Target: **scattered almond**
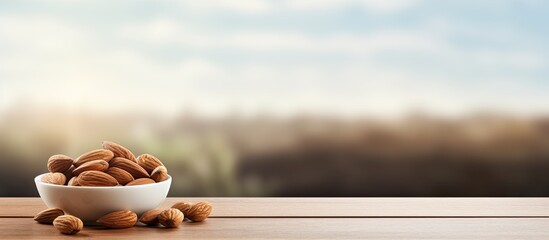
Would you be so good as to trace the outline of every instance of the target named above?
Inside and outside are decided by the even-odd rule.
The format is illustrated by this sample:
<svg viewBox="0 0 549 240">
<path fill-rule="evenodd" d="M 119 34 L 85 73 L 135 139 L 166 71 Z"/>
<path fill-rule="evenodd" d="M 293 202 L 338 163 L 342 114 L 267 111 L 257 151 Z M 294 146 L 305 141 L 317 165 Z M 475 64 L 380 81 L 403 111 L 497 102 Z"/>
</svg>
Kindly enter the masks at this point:
<svg viewBox="0 0 549 240">
<path fill-rule="evenodd" d="M 170 208 L 161 212 L 158 216 L 158 221 L 164 226 L 168 228 L 175 228 L 179 226 L 184 219 L 184 214 L 179 210 L 174 208 Z"/>
<path fill-rule="evenodd" d="M 127 210 L 121 210 L 123 211 L 118 211 L 107 214 L 97 220 L 98 224 L 99 223 L 103 226 L 109 228 L 129 228 L 133 226 L 137 223 L 137 216 L 134 212 Z"/>
<path fill-rule="evenodd" d="M 134 179 L 141 178 L 147 178 L 150 176 L 149 175 L 145 169 L 144 169 L 136 163 L 130 160 L 118 157 L 114 159 L 109 163 L 110 167 L 117 167 L 122 169 L 126 171 L 131 174 L 134 178 Z"/>
<path fill-rule="evenodd" d="M 141 154 L 136 160 L 139 165 L 145 169 L 148 173 L 152 173 L 152 171 L 156 168 L 160 166 L 163 166 L 163 164 L 159 159 L 154 156 L 150 154 Z"/>
<path fill-rule="evenodd" d="M 116 179 L 110 175 L 100 171 L 86 171 L 82 173 L 81 173 L 76 180 L 80 186 L 114 186 L 118 185 L 118 183 Z"/>
<path fill-rule="evenodd" d="M 112 151 L 105 149 L 98 149 L 96 150 L 90 151 L 81 155 L 74 161 L 74 165 L 77 167 L 87 162 L 97 160 L 103 160 L 107 162 L 111 160 L 114 157 L 114 153 Z"/>
<path fill-rule="evenodd" d="M 155 181 L 149 178 L 138 178 L 126 184 L 125 186 L 132 186 L 139 185 L 150 184 L 155 183 Z"/>
<path fill-rule="evenodd" d="M 72 158 L 68 156 L 60 154 L 59 154 L 51 156 L 48 160 L 47 165 L 48 170 L 53 173 L 54 172 L 60 172 L 62 173 L 66 171 L 72 166 L 73 162 Z"/>
<path fill-rule="evenodd" d="M 81 173 L 85 171 L 89 171 L 93 170 L 98 171 L 104 171 L 108 169 L 109 167 L 109 163 L 103 160 L 95 160 L 87 162 L 86 162 L 82 164 L 72 171 L 73 175 L 77 176 Z"/>
<path fill-rule="evenodd" d="M 38 213 L 34 218 L 34 220 L 40 223 L 45 224 L 52 224 L 55 219 L 60 216 L 65 214 L 64 213 L 63 210 L 56 208 L 49 208 Z"/>
<path fill-rule="evenodd" d="M 59 185 L 64 185 L 66 181 L 66 176 L 62 173 L 56 172 L 54 173 L 49 173 L 42 176 L 41 181 L 45 183 L 47 183 Z"/>
<path fill-rule="evenodd" d="M 159 224 L 158 215 L 163 211 L 158 209 L 154 209 L 146 212 L 139 218 L 139 221 L 147 225 L 151 226 Z"/>
<path fill-rule="evenodd" d="M 131 174 L 124 170 L 120 168 L 116 167 L 111 167 L 105 172 L 115 178 L 118 182 L 119 184 L 124 185 L 134 180 L 133 176 Z"/>
<path fill-rule="evenodd" d="M 193 204 L 188 202 L 176 202 L 172 207 L 172 208 L 176 208 L 180 210 L 186 217 L 189 215 L 189 210 L 192 208 Z"/>
<path fill-rule="evenodd" d="M 192 205 L 192 206 L 188 211 L 187 209 L 187 214 L 184 216 L 186 217 L 190 220 L 194 222 L 199 222 L 203 221 L 208 218 L 212 210 L 212 205 L 208 202 L 199 202 L 197 203 Z"/>
<path fill-rule="evenodd" d="M 168 176 L 166 167 L 163 166 L 159 166 L 153 170 L 151 174 L 151 179 L 152 179 L 157 182 L 160 182 L 165 180 L 168 179 Z"/>
<path fill-rule="evenodd" d="M 83 227 L 83 222 L 78 218 L 74 216 L 68 215 L 63 215 L 58 217 L 53 221 L 53 223 L 54 227 L 59 231 L 64 234 L 71 235 L 78 233 Z"/>
<path fill-rule="evenodd" d="M 130 160 L 134 162 L 136 161 L 134 154 L 131 151 L 124 147 L 116 143 L 108 141 L 104 141 L 102 145 L 103 145 L 103 148 L 109 150 L 113 152 L 115 157 L 122 157 Z"/>
</svg>

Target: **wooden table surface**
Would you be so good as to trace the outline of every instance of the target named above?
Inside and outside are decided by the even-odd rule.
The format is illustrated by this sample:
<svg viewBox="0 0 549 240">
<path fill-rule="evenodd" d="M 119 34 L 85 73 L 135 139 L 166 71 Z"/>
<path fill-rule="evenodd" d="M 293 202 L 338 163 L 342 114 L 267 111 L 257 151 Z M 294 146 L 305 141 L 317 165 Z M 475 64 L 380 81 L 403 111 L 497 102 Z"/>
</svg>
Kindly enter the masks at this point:
<svg viewBox="0 0 549 240">
<path fill-rule="evenodd" d="M 178 201 L 194 201 L 208 200 L 215 206 L 210 219 L 201 223 L 183 223 L 181 227 L 176 229 L 165 229 L 161 227 L 152 227 L 138 226 L 128 229 L 113 230 L 96 227 L 85 227 L 78 235 L 66 236 L 59 233 L 50 225 L 37 224 L 31 217 L 46 207 L 39 198 L 0 198 L 0 239 L 63 239 L 68 238 L 137 239 L 549 239 L 549 198 L 168 198 L 161 208 L 168 207 Z"/>
</svg>

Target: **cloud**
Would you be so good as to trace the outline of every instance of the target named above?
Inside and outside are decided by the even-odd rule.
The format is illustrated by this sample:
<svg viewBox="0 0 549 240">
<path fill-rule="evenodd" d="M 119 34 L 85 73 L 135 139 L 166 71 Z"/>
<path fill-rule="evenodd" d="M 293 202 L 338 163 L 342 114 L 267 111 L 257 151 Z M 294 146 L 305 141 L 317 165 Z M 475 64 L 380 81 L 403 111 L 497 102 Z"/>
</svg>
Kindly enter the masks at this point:
<svg viewBox="0 0 549 240">
<path fill-rule="evenodd" d="M 147 23 L 123 26 L 120 30 L 121 37 L 130 42 L 134 41 L 159 46 L 186 47 L 190 49 L 199 49 L 209 51 L 231 50 L 253 54 L 296 54 L 313 56 L 324 55 L 341 55 L 365 58 L 395 54 L 416 58 L 430 59 L 439 63 L 454 64 L 473 67 L 478 66 L 497 68 L 503 67 L 513 69 L 523 70 L 540 69 L 548 63 L 544 56 L 538 53 L 521 49 L 488 49 L 478 50 L 457 45 L 450 40 L 454 35 L 463 33 L 463 28 L 456 28 L 457 33 L 447 30 L 439 32 L 440 26 L 429 26 L 413 30 L 400 29 L 372 31 L 368 33 L 350 33 L 327 34 L 322 35 L 288 31 L 267 31 L 263 30 L 249 31 L 215 32 L 199 25 L 182 24 L 176 21 L 168 19 L 158 19 Z M 475 38 L 486 37 L 486 33 L 478 37 L 478 32 L 470 30 L 466 32 Z M 511 34 L 506 32 L 495 32 L 506 35 Z"/>
<path fill-rule="evenodd" d="M 208 11 L 215 11 L 234 12 L 252 14 L 257 14 L 262 13 L 273 10 L 273 2 L 266 0 L 242 0 L 238 1 L 226 0 L 203 0 L 199 1 L 189 0 L 183 1 L 174 1 L 186 10 L 199 11 L 203 12 Z"/>
<path fill-rule="evenodd" d="M 302 33 L 287 31 L 282 32 L 268 31 L 252 31 L 216 32 L 206 31 L 203 27 L 181 24 L 173 20 L 163 19 L 158 19 L 144 24 L 123 26 L 119 32 L 129 41 L 141 41 L 152 44 L 161 45 L 169 44 L 197 48 L 222 49 L 235 49 L 256 52 L 278 52 L 282 51 L 291 52 L 318 53 L 353 54 L 369 54 L 387 50 L 396 51 L 435 51 L 442 43 L 433 36 L 429 36 L 420 32 L 408 31 L 384 31 L 365 34 L 342 34 L 313 36 Z"/>
<path fill-rule="evenodd" d="M 358 7 L 370 13 L 383 14 L 388 14 L 397 13 L 410 8 L 418 4 L 420 0 L 392 0 L 388 1 L 380 0 L 242 0 L 238 1 L 224 0 L 203 0 L 199 1 L 187 0 L 182 1 L 172 1 L 185 10 L 195 13 L 221 12 L 226 13 L 249 14 L 253 15 L 262 14 L 269 14 L 293 11 L 297 11 L 305 13 L 324 11 L 323 12 L 349 8 L 353 8 Z"/>
<path fill-rule="evenodd" d="M 380 13 L 393 13 L 402 11 L 415 5 L 420 1 L 414 0 L 393 0 L 389 1 L 379 0 L 289 0 L 284 3 L 286 8 L 294 10 L 307 11 L 316 11 L 321 10 L 323 11 L 349 7 L 360 7 L 369 12 Z"/>
</svg>

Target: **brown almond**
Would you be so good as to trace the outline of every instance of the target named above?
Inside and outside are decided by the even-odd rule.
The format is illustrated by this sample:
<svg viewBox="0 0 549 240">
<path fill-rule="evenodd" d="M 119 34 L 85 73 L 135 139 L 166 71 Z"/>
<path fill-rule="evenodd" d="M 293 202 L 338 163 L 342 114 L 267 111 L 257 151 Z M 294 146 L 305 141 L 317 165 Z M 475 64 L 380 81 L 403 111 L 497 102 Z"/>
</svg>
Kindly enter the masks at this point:
<svg viewBox="0 0 549 240">
<path fill-rule="evenodd" d="M 98 150 L 93 150 L 83 154 L 77 158 L 74 162 L 74 165 L 77 167 L 87 162 L 97 160 L 103 160 L 107 162 L 108 162 L 114 157 L 114 153 L 112 151 L 105 149 L 96 149 Z"/>
<path fill-rule="evenodd" d="M 159 166 L 153 170 L 151 174 L 151 179 L 152 179 L 157 182 L 160 182 L 165 180 L 168 179 L 168 176 L 166 167 L 163 166 Z"/>
<path fill-rule="evenodd" d="M 163 211 L 158 209 L 154 209 L 146 212 L 139 218 L 139 221 L 147 225 L 154 226 L 152 225 L 156 225 L 159 223 L 158 219 L 158 215 Z"/>
<path fill-rule="evenodd" d="M 80 186 L 77 181 L 77 177 L 73 177 L 68 181 L 67 185 L 70 186 Z"/>
<path fill-rule="evenodd" d="M 101 224 L 103 226 L 109 228 L 128 228 L 132 227 L 136 224 L 138 219 L 136 214 L 134 212 L 127 210 L 121 210 L 123 211 L 118 211 L 107 214 L 97 220 L 97 222 Z"/>
<path fill-rule="evenodd" d="M 172 208 L 176 208 L 180 210 L 186 217 L 189 213 L 189 210 L 192 208 L 193 204 L 189 202 L 176 202 L 172 207 Z"/>
<path fill-rule="evenodd" d="M 118 158 L 113 159 L 109 164 L 110 167 L 117 167 L 122 169 L 126 171 L 131 174 L 134 178 L 134 179 L 141 178 L 147 178 L 150 176 L 149 175 L 145 169 L 144 169 L 136 163 L 130 160 L 122 158 Z"/>
<path fill-rule="evenodd" d="M 103 148 L 109 150 L 113 152 L 115 157 L 122 157 L 130 160 L 134 162 L 136 161 L 134 154 L 131 151 L 124 147 L 119 144 L 113 142 L 107 141 L 103 141 L 103 145 L 102 143 Z"/>
<path fill-rule="evenodd" d="M 59 231 L 64 234 L 71 235 L 75 234 L 82 230 L 83 226 L 83 222 L 78 218 L 74 216 L 68 215 L 64 215 L 57 217 L 53 222 L 54 227 Z"/>
<path fill-rule="evenodd" d="M 212 205 L 208 202 L 198 202 L 200 203 L 193 204 L 193 206 L 187 211 L 188 213 L 189 214 L 185 215 L 188 219 L 194 222 L 199 222 L 203 221 L 208 218 L 212 210 Z"/>
<path fill-rule="evenodd" d="M 73 174 L 72 171 L 74 171 L 75 168 L 74 165 L 71 165 L 69 169 L 62 173 L 66 176 L 66 179 L 70 179 L 75 176 Z"/>
<path fill-rule="evenodd" d="M 66 176 L 62 173 L 56 172 L 54 173 L 49 173 L 43 176 L 42 175 L 41 181 L 45 183 L 60 185 L 64 185 L 66 181 Z"/>
<path fill-rule="evenodd" d="M 65 214 L 64 213 L 63 210 L 62 210 L 58 208 L 49 208 L 38 213 L 34 218 L 34 220 L 40 223 L 45 224 L 52 224 L 55 219 L 60 216 Z"/>
<path fill-rule="evenodd" d="M 58 155 L 54 155 L 49 158 L 47 163 L 47 167 L 50 172 L 60 172 L 62 173 L 68 170 L 73 164 L 73 160 L 71 157 L 64 155 L 60 154 L 56 154 Z"/>
<path fill-rule="evenodd" d="M 184 214 L 179 210 L 174 208 L 170 208 L 161 212 L 158 216 L 158 221 L 164 226 L 168 228 L 175 228 L 179 226 L 184 219 Z"/>
<path fill-rule="evenodd" d="M 113 177 L 103 172 L 99 171 L 86 171 L 82 173 L 81 173 L 76 180 L 80 186 L 114 186 L 118 185 L 118 184 L 117 180 Z"/>
<path fill-rule="evenodd" d="M 155 183 L 155 181 L 149 178 L 138 178 L 126 184 L 125 186 L 132 186 L 139 185 L 150 184 Z"/>
<path fill-rule="evenodd" d="M 134 180 L 133 176 L 131 174 L 124 170 L 120 168 L 116 167 L 111 167 L 105 172 L 115 178 L 118 182 L 119 184 L 124 185 Z"/>
<path fill-rule="evenodd" d="M 159 159 L 154 156 L 150 154 L 141 154 L 136 160 L 138 164 L 142 167 L 149 173 L 150 173 L 156 168 L 160 166 L 163 166 L 163 164 Z"/>
<path fill-rule="evenodd" d="M 81 173 L 85 171 L 89 171 L 93 170 L 98 171 L 104 171 L 108 169 L 109 167 L 109 163 L 103 160 L 94 160 L 92 161 L 86 162 L 82 164 L 75 169 L 72 172 L 74 176 L 78 176 Z"/>
</svg>

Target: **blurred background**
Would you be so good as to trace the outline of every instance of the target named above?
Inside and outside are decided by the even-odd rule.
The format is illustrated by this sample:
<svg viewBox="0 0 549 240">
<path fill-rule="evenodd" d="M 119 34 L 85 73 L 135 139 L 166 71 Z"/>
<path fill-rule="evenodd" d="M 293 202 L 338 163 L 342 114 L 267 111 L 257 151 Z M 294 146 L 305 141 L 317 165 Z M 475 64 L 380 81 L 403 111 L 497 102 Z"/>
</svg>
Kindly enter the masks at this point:
<svg viewBox="0 0 549 240">
<path fill-rule="evenodd" d="M 431 0 L 305 0 L 167 1 L 16 0 L 0 2 L 0 190 L 0 196 L 37 196 L 32 177 L 47 171 L 46 162 L 50 155 L 61 153 L 74 157 L 100 147 L 104 139 L 125 145 L 136 154 L 151 153 L 163 161 L 174 178 L 170 196 L 549 196 L 549 27 L 549 1 L 533 0 L 508 1 L 486 0 L 435 1 Z"/>
</svg>

